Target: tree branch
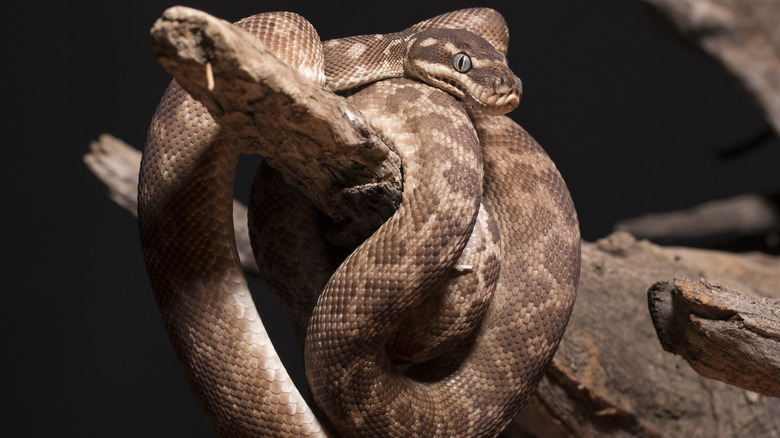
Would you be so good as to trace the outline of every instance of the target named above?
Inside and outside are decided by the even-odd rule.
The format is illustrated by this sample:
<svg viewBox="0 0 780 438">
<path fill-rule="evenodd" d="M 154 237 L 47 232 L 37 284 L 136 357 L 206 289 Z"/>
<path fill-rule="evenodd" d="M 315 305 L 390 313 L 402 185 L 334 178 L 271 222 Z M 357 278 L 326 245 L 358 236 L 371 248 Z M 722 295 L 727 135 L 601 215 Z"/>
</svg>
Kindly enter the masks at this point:
<svg viewBox="0 0 780 438">
<path fill-rule="evenodd" d="M 751 194 L 745 194 L 726 199 L 710 201 L 684 210 L 661 213 L 647 213 L 637 217 L 620 221 L 615 224 L 615 230 L 628 232 L 637 237 L 650 239 L 667 238 L 692 238 L 722 235 L 733 233 L 744 235 L 780 230 L 780 211 L 775 201 L 770 197 Z"/>
<path fill-rule="evenodd" d="M 584 242 L 582 249 L 582 269 L 577 300 L 567 330 L 552 364 L 532 399 L 517 418 L 513 427 L 528 436 L 560 437 L 583 436 L 616 437 L 701 436 L 771 436 L 780 432 L 780 425 L 776 420 L 780 407 L 780 399 L 766 397 L 714 380 L 704 379 L 693 369 L 683 364 L 673 355 L 663 353 L 647 310 L 647 288 L 661 277 L 711 277 L 757 295 L 780 298 L 780 258 L 759 254 L 739 254 L 678 247 L 663 248 L 646 241 L 638 241 L 625 232 L 617 232 L 595 243 Z M 761 374 L 771 373 L 773 369 L 768 367 Z M 762 299 L 753 297 L 757 304 Z"/>
<path fill-rule="evenodd" d="M 647 312 L 646 289 L 661 277 L 714 277 L 741 290 L 780 298 L 780 259 L 768 256 L 731 254 L 680 248 L 662 248 L 620 232 L 594 243 L 583 243 L 583 261 L 578 300 L 566 333 L 550 370 L 532 399 L 513 425 L 515 431 L 543 436 L 702 436 L 727 435 L 760 436 L 780 433 L 776 417 L 780 409 L 780 400 L 761 396 L 712 380 L 706 380 L 660 348 Z M 375 212 L 392 205 L 395 160 L 366 126 L 364 119 L 339 97 L 318 89 L 285 68 L 241 31 L 236 33 L 224 22 L 181 8 L 169 10 L 161 25 L 175 42 L 160 52 L 162 59 L 182 58 L 183 67 L 169 66 L 183 86 L 206 105 L 220 124 L 242 134 L 236 139 L 243 148 L 261 150 L 274 165 L 285 169 L 289 180 L 303 187 L 321 207 L 331 209 L 334 216 L 357 217 L 366 209 Z M 84 158 L 118 177 L 106 179 L 110 185 L 127 180 L 123 175 L 137 175 L 137 161 Z M 285 151 L 292 147 L 286 137 L 302 137 L 310 149 Z M 216 87 L 209 92 L 205 69 L 205 65 L 211 64 Z M 134 212 L 135 195 L 127 194 L 125 207 Z M 245 223 L 246 215 L 236 217 L 236 224 Z M 247 239 L 245 234 L 237 234 L 238 240 Z M 115 169 L 126 166 L 124 173 Z"/>
<path fill-rule="evenodd" d="M 141 152 L 122 141 L 108 134 L 102 134 L 97 141 L 91 142 L 89 152 L 82 157 L 86 165 L 95 175 L 103 185 L 112 200 L 132 214 L 137 217 L 137 201 L 138 181 L 141 158 Z M 247 274 L 259 276 L 260 274 L 250 243 L 248 231 L 247 216 L 247 207 L 235 199 L 233 205 L 233 220 L 238 252 L 242 267 Z"/>
<path fill-rule="evenodd" d="M 780 21 L 780 10 L 776 1 L 726 0 L 641 0 L 654 7 L 675 24 L 679 31 L 693 40 L 722 65 L 753 98 L 776 134 L 780 134 L 780 33 L 776 24 Z"/>
<path fill-rule="evenodd" d="M 759 436 L 780 432 L 780 426 L 772 420 L 780 408 L 780 399 L 765 398 L 713 380 L 701 380 L 693 369 L 681 366 L 671 355 L 663 354 L 651 320 L 647 316 L 647 297 L 643 292 L 661 276 L 709 276 L 761 295 L 780 299 L 780 258 L 757 254 L 735 254 L 686 248 L 663 248 L 644 241 L 637 241 L 627 233 L 618 232 L 596 243 L 583 242 L 582 252 L 583 262 L 577 302 L 565 336 L 551 366 L 533 398 L 512 426 L 515 434 L 526 437 L 528 433 L 546 437 L 589 436 L 668 436 L 701 433 L 736 435 L 742 431 L 738 426 L 750 423 L 750 435 Z M 117 176 L 103 180 L 116 191 L 127 190 L 125 209 L 135 212 L 135 186 L 131 178 L 138 174 L 137 161 L 124 159 L 126 152 L 102 143 L 119 141 L 103 135 L 85 158 L 96 175 L 111 173 Z M 750 315 L 743 317 L 749 326 L 767 327 L 763 322 Z M 250 248 L 247 233 L 237 234 L 238 247 Z M 246 214 L 237 214 L 234 218 L 237 228 L 246 228 Z M 773 300 L 751 297 L 750 302 L 760 303 Z M 757 375 L 771 374 L 775 363 Z M 242 260 L 243 266 L 256 272 L 257 268 Z M 711 406 L 703 412 L 701 406 Z"/>
<path fill-rule="evenodd" d="M 730 289 L 723 285 L 702 280 L 698 283 L 687 280 L 675 279 L 673 283 L 661 282 L 654 284 L 648 291 L 648 301 L 654 326 L 664 350 L 680 355 L 698 372 L 706 377 L 723 381 L 733 385 L 766 395 L 780 397 L 780 300 L 750 296 Z"/>
<path fill-rule="evenodd" d="M 201 102 L 242 151 L 260 154 L 291 183 L 299 187 L 316 206 L 337 223 L 328 236 L 332 242 L 346 246 L 354 246 L 370 234 L 394 212 L 401 199 L 402 187 L 399 158 L 373 133 L 361 114 L 342 97 L 327 91 L 299 75 L 278 59 L 253 36 L 229 23 L 194 9 L 179 6 L 167 9 L 152 29 L 153 46 L 160 62 L 186 91 Z M 207 76 L 207 65 L 213 77 L 213 90 L 208 89 L 211 79 Z"/>
</svg>

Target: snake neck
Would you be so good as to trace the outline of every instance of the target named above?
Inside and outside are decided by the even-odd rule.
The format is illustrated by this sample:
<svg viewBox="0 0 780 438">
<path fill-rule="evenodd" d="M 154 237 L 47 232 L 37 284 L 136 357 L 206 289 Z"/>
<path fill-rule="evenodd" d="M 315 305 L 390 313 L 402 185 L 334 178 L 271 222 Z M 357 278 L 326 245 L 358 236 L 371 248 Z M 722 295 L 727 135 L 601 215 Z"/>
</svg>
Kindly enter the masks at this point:
<svg viewBox="0 0 780 438">
<path fill-rule="evenodd" d="M 324 59 L 324 70 L 326 78 L 326 88 L 334 92 L 353 88 L 384 79 L 404 76 L 404 68 L 403 61 L 407 48 L 407 42 L 409 35 L 406 31 L 387 34 L 363 35 L 326 41 L 323 45 Z"/>
</svg>

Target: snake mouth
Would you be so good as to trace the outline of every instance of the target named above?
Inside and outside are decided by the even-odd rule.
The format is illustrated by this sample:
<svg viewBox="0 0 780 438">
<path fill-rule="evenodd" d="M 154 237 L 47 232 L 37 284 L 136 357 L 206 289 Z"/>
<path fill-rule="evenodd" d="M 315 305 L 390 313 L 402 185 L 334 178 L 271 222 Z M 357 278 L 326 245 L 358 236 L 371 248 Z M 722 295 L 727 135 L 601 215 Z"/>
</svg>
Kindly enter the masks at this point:
<svg viewBox="0 0 780 438">
<path fill-rule="evenodd" d="M 489 114 L 498 115 L 505 114 L 513 110 L 518 106 L 522 96 L 522 86 L 519 78 L 513 76 L 514 80 L 511 86 L 507 84 L 507 80 L 496 80 L 492 87 L 483 86 L 475 82 L 471 81 L 468 83 L 461 82 L 448 78 L 439 79 L 447 85 L 446 89 L 450 89 L 452 94 L 474 107 L 478 108 L 484 112 Z"/>
<path fill-rule="evenodd" d="M 521 97 L 521 93 L 514 90 L 504 94 L 490 93 L 489 91 L 485 97 L 483 91 L 483 98 L 474 98 L 474 100 L 483 111 L 490 114 L 498 115 L 505 114 L 515 109 L 519 104 Z"/>
</svg>

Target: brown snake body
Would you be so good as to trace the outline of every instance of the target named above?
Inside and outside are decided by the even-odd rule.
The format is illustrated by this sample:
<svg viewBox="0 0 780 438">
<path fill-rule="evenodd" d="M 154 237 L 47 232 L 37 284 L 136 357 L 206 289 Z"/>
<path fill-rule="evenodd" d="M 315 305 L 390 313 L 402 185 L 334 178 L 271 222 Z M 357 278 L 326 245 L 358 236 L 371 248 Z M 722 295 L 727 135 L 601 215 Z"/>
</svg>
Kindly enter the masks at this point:
<svg viewBox="0 0 780 438">
<path fill-rule="evenodd" d="M 260 206 L 251 219 L 259 265 L 274 291 L 301 291 L 301 295 L 282 295 L 283 304 L 293 312 L 300 338 L 304 338 L 307 375 L 315 401 L 334 431 L 346 436 L 496 436 L 529 398 L 562 337 L 574 299 L 579 273 L 579 234 L 576 216 L 567 188 L 551 160 L 530 136 L 502 113 L 517 106 L 519 82 L 505 65 L 507 28 L 496 11 L 472 8 L 435 17 L 398 34 L 346 38 L 324 43 L 324 74 L 317 67 L 323 52 L 300 49 L 320 40 L 309 23 L 290 13 L 261 14 L 238 22 L 302 74 L 333 90 L 353 88 L 382 79 L 405 76 L 426 81 L 435 88 L 407 79 L 392 79 L 370 84 L 349 95 L 348 100 L 401 155 L 404 172 L 404 197 L 398 211 L 339 265 L 319 232 L 320 224 L 310 204 L 267 168 L 257 179 L 252 203 Z M 239 152 L 227 133 L 221 132 L 203 107 L 174 84 L 167 91 L 153 119 L 143 157 L 139 189 L 139 220 L 145 260 L 163 319 L 192 386 L 212 426 L 223 436 L 321 436 L 327 433 L 298 392 L 275 353 L 254 306 L 239 265 L 232 228 L 232 183 Z M 447 305 L 423 330 L 406 313 L 433 301 Z M 401 374 L 394 363 L 425 361 Z M 470 328 L 450 334 L 445 327 L 453 320 Z M 471 55 L 467 64 L 456 65 L 452 55 L 463 52 Z M 363 79 L 341 79 L 340 69 Z M 393 62 L 396 53 L 416 55 Z M 426 338 L 411 349 L 409 340 Z M 465 107 L 441 89 L 466 102 Z M 354 75 L 356 67 L 369 71 Z"/>
</svg>

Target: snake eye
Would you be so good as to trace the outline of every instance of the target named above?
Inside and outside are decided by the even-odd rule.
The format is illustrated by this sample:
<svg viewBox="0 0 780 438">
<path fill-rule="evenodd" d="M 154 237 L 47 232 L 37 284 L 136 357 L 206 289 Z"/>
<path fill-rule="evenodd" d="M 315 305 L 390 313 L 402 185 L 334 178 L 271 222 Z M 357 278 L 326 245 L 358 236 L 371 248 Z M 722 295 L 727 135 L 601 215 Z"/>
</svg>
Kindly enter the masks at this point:
<svg viewBox="0 0 780 438">
<path fill-rule="evenodd" d="M 467 73 L 472 67 L 471 59 L 466 53 L 461 52 L 454 55 L 453 60 L 453 66 L 455 70 L 461 73 Z"/>
</svg>

